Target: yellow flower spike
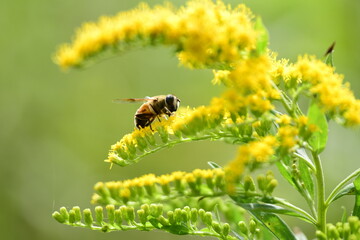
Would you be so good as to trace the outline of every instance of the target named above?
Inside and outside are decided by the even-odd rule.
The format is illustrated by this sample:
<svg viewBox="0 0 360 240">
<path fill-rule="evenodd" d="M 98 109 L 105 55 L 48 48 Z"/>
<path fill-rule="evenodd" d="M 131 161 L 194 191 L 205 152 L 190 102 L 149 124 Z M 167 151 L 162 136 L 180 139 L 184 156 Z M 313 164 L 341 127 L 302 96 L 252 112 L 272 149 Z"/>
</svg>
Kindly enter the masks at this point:
<svg viewBox="0 0 360 240">
<path fill-rule="evenodd" d="M 254 29 L 253 15 L 243 4 L 233 10 L 220 1 L 215 3 L 209 0 L 192 0 L 184 7 L 177 10 L 169 4 L 150 8 L 145 4 L 140 4 L 137 9 L 122 13 L 112 17 L 101 17 L 98 22 L 85 24 L 78 30 L 72 43 L 60 46 L 54 58 L 55 62 L 65 69 L 74 66 L 80 65 L 86 60 L 98 53 L 105 51 L 110 48 L 120 51 L 125 47 L 140 41 L 145 45 L 161 44 L 166 45 L 173 45 L 177 49 L 180 62 L 186 66 L 193 67 L 206 67 L 228 65 L 238 61 L 255 48 L 258 34 Z"/>
<path fill-rule="evenodd" d="M 288 125 L 286 126 L 280 127 L 277 134 L 279 138 L 279 140 L 280 146 L 287 150 L 291 150 L 298 142 L 298 136 L 299 132 L 298 128 Z"/>
<path fill-rule="evenodd" d="M 282 115 L 275 121 L 281 125 L 288 125 L 292 122 L 292 118 L 288 115 L 284 114 L 285 115 Z"/>
</svg>

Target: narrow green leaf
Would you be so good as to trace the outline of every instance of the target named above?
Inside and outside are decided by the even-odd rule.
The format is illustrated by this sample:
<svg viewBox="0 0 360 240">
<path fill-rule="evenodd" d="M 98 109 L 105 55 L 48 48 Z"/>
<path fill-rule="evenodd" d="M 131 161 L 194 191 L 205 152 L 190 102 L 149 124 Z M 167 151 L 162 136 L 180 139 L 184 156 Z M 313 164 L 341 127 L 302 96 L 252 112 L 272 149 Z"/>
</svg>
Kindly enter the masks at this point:
<svg viewBox="0 0 360 240">
<path fill-rule="evenodd" d="M 294 234 L 283 220 L 275 214 L 266 212 L 254 211 L 250 211 L 251 215 L 255 218 L 266 228 L 273 234 L 276 239 L 283 240 L 296 240 L 296 238 Z"/>
<path fill-rule="evenodd" d="M 300 177 L 303 182 L 306 189 L 309 193 L 313 200 L 314 198 L 314 183 L 310 170 L 308 166 L 303 159 L 299 159 L 299 165 Z"/>
<path fill-rule="evenodd" d="M 312 223 L 312 221 L 305 216 L 293 210 L 290 210 L 273 204 L 261 203 L 238 203 L 238 205 L 252 213 L 255 212 L 268 213 L 275 214 L 279 214 L 296 217 L 306 221 L 310 223 Z"/>
<path fill-rule="evenodd" d="M 355 190 L 355 202 L 353 211 L 352 215 L 355 216 L 360 217 L 360 175 L 354 180 L 353 184 L 354 182 Z"/>
<path fill-rule="evenodd" d="M 300 158 L 305 161 L 309 168 L 313 170 L 314 171 L 315 171 L 315 167 L 312 161 L 308 156 L 304 148 L 299 148 L 299 150 L 298 148 L 294 154 L 296 156 Z"/>
<path fill-rule="evenodd" d="M 353 183 L 351 183 L 345 186 L 340 190 L 339 190 L 329 203 L 329 204 L 342 197 L 346 195 L 355 195 L 355 187 Z"/>
<path fill-rule="evenodd" d="M 330 66 L 332 67 L 334 66 L 333 59 L 333 54 L 335 45 L 335 41 L 327 50 L 325 54 L 325 63 Z"/>
<path fill-rule="evenodd" d="M 314 152 L 318 154 L 322 152 L 324 149 L 326 145 L 328 136 L 328 125 L 325 114 L 322 111 L 316 102 L 313 101 L 310 105 L 308 112 L 309 123 L 317 126 L 317 130 L 313 133 L 308 142 L 313 149 Z"/>
<path fill-rule="evenodd" d="M 279 171 L 284 178 L 296 189 L 297 189 L 297 184 L 295 184 L 294 179 L 291 174 L 289 170 L 288 171 L 288 166 L 286 166 L 283 162 L 279 161 L 277 161 L 276 163 L 276 167 L 277 166 Z"/>
<path fill-rule="evenodd" d="M 256 20 L 255 27 L 255 29 L 258 33 L 257 41 L 256 46 L 256 51 L 258 55 L 262 55 L 262 54 L 266 53 L 268 42 L 269 37 L 268 36 L 268 32 L 263 23 L 261 18 L 259 16 Z"/>
<path fill-rule="evenodd" d="M 171 226 L 166 226 L 162 227 L 162 230 L 164 230 L 169 232 L 173 234 L 180 235 L 185 235 L 189 234 L 189 230 L 187 226 L 183 225 L 169 225 Z"/>
<path fill-rule="evenodd" d="M 214 162 L 210 161 L 209 160 L 208 165 L 212 168 L 214 169 L 219 168 L 223 168 L 221 166 Z"/>
</svg>

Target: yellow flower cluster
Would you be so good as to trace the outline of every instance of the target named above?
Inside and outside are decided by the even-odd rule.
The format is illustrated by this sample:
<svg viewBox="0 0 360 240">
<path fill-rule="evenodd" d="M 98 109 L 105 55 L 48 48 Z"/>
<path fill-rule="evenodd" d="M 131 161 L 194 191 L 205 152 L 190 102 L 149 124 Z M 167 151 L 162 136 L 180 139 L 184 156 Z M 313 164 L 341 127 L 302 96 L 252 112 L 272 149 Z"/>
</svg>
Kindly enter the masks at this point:
<svg viewBox="0 0 360 240">
<path fill-rule="evenodd" d="M 274 136 L 267 136 L 261 139 L 246 144 L 239 147 L 237 157 L 227 165 L 225 169 L 226 175 L 227 190 L 231 193 L 233 193 L 235 189 L 235 185 L 236 183 L 243 173 L 246 165 L 267 162 L 270 158 L 275 152 L 274 148 L 279 144 Z"/>
<path fill-rule="evenodd" d="M 324 109 L 331 114 L 338 114 L 344 117 L 345 121 L 345 125 L 351 126 L 360 124 L 360 100 L 357 100 L 347 84 L 343 84 L 343 76 L 338 74 L 334 73 L 334 68 L 313 57 L 305 56 L 304 57 L 300 57 L 294 67 L 298 74 L 300 79 L 305 82 L 310 82 L 312 86 L 310 90 L 318 99 Z"/>
<path fill-rule="evenodd" d="M 162 44 L 175 46 L 181 63 L 193 67 L 215 66 L 232 63 L 238 60 L 255 48 L 258 32 L 254 30 L 253 15 L 243 4 L 234 9 L 218 0 L 215 4 L 212 0 L 193 0 L 188 2 L 186 6 L 177 10 L 168 4 L 151 9 L 146 4 L 142 4 L 134 10 L 121 13 L 113 17 L 101 17 L 97 23 L 86 23 L 78 30 L 72 43 L 61 46 L 55 56 L 55 62 L 64 68 L 79 65 L 88 58 L 109 48 L 120 51 L 128 45 L 134 44 L 139 41 L 144 45 Z"/>
<path fill-rule="evenodd" d="M 309 89 L 315 98 L 326 112 L 331 115 L 340 116 L 344 119 L 344 124 L 348 126 L 360 125 L 360 100 L 357 100 L 352 92 L 348 83 L 343 83 L 343 76 L 334 72 L 334 68 L 321 61 L 312 56 L 300 56 L 295 64 L 289 64 L 288 60 L 282 59 L 277 61 L 273 55 L 272 63 L 273 67 L 271 71 L 271 75 L 276 83 L 282 80 L 291 87 L 298 88 L 303 84 L 309 84 Z"/>
<path fill-rule="evenodd" d="M 274 108 L 270 100 L 281 98 L 279 92 L 273 88 L 270 72 L 271 66 L 271 59 L 266 55 L 262 55 L 258 57 L 254 57 L 238 62 L 232 71 L 224 70 L 214 71 L 214 78 L 213 83 L 222 83 L 231 88 L 223 95 L 229 102 L 228 107 L 231 112 L 240 112 L 244 113 L 244 108 L 249 108 L 252 112 L 261 114 Z"/>
<path fill-rule="evenodd" d="M 192 173 L 177 171 L 167 175 L 156 176 L 153 174 L 149 174 L 133 179 L 123 181 L 99 182 L 94 186 L 96 192 L 93 196 L 92 201 L 94 203 L 115 203 L 119 204 L 126 203 L 129 201 L 135 201 L 140 198 L 156 197 L 156 195 L 164 196 L 165 195 L 176 194 L 180 192 L 185 193 L 188 195 L 203 193 L 222 193 L 224 186 L 224 171 L 221 169 L 212 169 L 205 170 L 199 169 L 195 169 Z"/>
</svg>

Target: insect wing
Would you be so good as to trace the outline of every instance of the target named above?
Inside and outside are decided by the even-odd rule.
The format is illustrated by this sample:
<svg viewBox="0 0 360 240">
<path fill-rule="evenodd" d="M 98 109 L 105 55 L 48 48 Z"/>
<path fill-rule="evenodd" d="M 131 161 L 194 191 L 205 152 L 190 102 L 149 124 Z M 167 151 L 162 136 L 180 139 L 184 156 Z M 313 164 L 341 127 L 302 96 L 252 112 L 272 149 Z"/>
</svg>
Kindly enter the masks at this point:
<svg viewBox="0 0 360 240">
<path fill-rule="evenodd" d="M 118 99 L 114 99 L 113 102 L 116 103 L 129 103 L 144 102 L 155 99 L 151 97 L 147 97 L 145 98 L 130 98 Z"/>
</svg>

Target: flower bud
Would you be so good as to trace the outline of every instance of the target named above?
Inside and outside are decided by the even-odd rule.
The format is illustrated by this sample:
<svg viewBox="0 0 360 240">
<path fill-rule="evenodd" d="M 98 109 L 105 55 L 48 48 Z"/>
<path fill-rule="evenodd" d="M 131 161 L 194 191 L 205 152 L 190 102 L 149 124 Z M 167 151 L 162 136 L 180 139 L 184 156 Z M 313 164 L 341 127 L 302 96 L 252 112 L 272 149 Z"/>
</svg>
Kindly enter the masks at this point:
<svg viewBox="0 0 360 240">
<path fill-rule="evenodd" d="M 75 222 L 81 222 L 81 218 L 82 219 L 80 207 L 76 206 L 71 209 L 74 211 L 75 215 Z"/>
<path fill-rule="evenodd" d="M 139 209 L 138 211 L 137 209 L 137 214 L 139 218 L 141 224 L 145 225 L 147 221 L 147 215 L 146 215 L 144 210 L 143 209 Z"/>
<path fill-rule="evenodd" d="M 275 187 L 278 185 L 278 181 L 276 179 L 272 179 L 268 184 L 267 187 L 266 192 L 270 194 L 274 191 Z"/>
<path fill-rule="evenodd" d="M 350 227 L 352 233 L 356 233 L 359 228 L 359 218 L 355 216 L 350 216 L 348 219 L 348 220 Z"/>
<path fill-rule="evenodd" d="M 238 226 L 240 230 L 244 235 L 248 235 L 248 227 L 247 227 L 245 222 L 244 221 L 240 221 L 238 224 Z"/>
<path fill-rule="evenodd" d="M 211 225 L 215 232 L 219 234 L 222 234 L 222 230 L 220 224 L 219 223 L 214 221 L 213 223 L 212 221 L 212 225 Z"/>
<path fill-rule="evenodd" d="M 257 178 L 258 185 L 259 189 L 263 192 L 265 192 L 267 187 L 267 183 L 266 179 L 264 175 L 259 175 Z"/>
<path fill-rule="evenodd" d="M 327 236 L 322 232 L 318 230 L 316 232 L 316 236 L 317 240 L 327 240 Z"/>
<path fill-rule="evenodd" d="M 169 221 L 163 216 L 161 214 L 158 218 L 158 221 L 164 226 L 169 226 L 170 225 Z"/>
<path fill-rule="evenodd" d="M 249 230 L 251 234 L 255 234 L 256 230 L 257 230 L 256 227 L 257 224 L 256 223 L 252 218 L 249 223 Z"/>
<path fill-rule="evenodd" d="M 131 223 L 132 222 L 135 220 L 135 215 L 134 208 L 132 207 L 127 207 L 127 211 L 128 219 Z"/>
<path fill-rule="evenodd" d="M 196 208 L 192 208 L 191 211 L 191 221 L 193 224 L 197 224 L 196 223 L 198 219 L 198 210 Z"/>
<path fill-rule="evenodd" d="M 115 224 L 119 226 L 119 228 L 122 224 L 122 214 L 120 209 L 116 209 L 114 213 L 114 218 L 115 218 L 114 220 Z"/>
<path fill-rule="evenodd" d="M 84 221 L 87 226 L 90 227 L 92 226 L 93 220 L 92 214 L 90 209 L 88 208 L 83 210 Z"/>
<path fill-rule="evenodd" d="M 52 215 L 53 218 L 60 223 L 64 223 L 66 221 L 62 215 L 57 211 L 55 211 Z"/>
<path fill-rule="evenodd" d="M 69 214 L 66 208 L 65 207 L 61 207 L 60 209 L 60 213 L 65 221 L 67 221 L 69 218 Z"/>
<path fill-rule="evenodd" d="M 211 226 L 213 221 L 212 217 L 212 213 L 210 212 L 206 212 L 204 216 L 203 222 L 208 226 Z"/>
<path fill-rule="evenodd" d="M 103 221 L 103 207 L 100 206 L 96 206 L 95 209 L 95 215 L 97 224 L 101 226 Z"/>
<path fill-rule="evenodd" d="M 230 232 L 230 225 L 228 223 L 224 223 L 222 229 L 222 235 L 224 236 L 228 236 Z"/>
<path fill-rule="evenodd" d="M 69 222 L 70 224 L 74 224 L 75 222 L 75 214 L 74 210 L 71 209 L 69 212 Z"/>
<path fill-rule="evenodd" d="M 115 218 L 115 206 L 113 205 L 108 205 L 106 206 L 107 214 L 108 221 L 110 224 L 114 224 Z"/>
<path fill-rule="evenodd" d="M 328 226 L 328 236 L 333 239 L 338 239 L 339 237 L 339 233 L 335 226 L 331 224 L 331 225 Z"/>
<path fill-rule="evenodd" d="M 147 204 L 143 204 L 142 206 L 141 204 L 141 209 L 145 211 L 143 212 L 147 215 L 151 214 L 150 213 L 150 206 Z"/>
<path fill-rule="evenodd" d="M 255 184 L 252 177 L 248 175 L 244 177 L 244 188 L 245 192 L 251 191 L 255 191 Z"/>
<path fill-rule="evenodd" d="M 174 216 L 174 212 L 172 211 L 168 211 L 167 214 L 169 221 L 170 224 L 172 225 L 176 225 L 176 222 Z"/>
</svg>

